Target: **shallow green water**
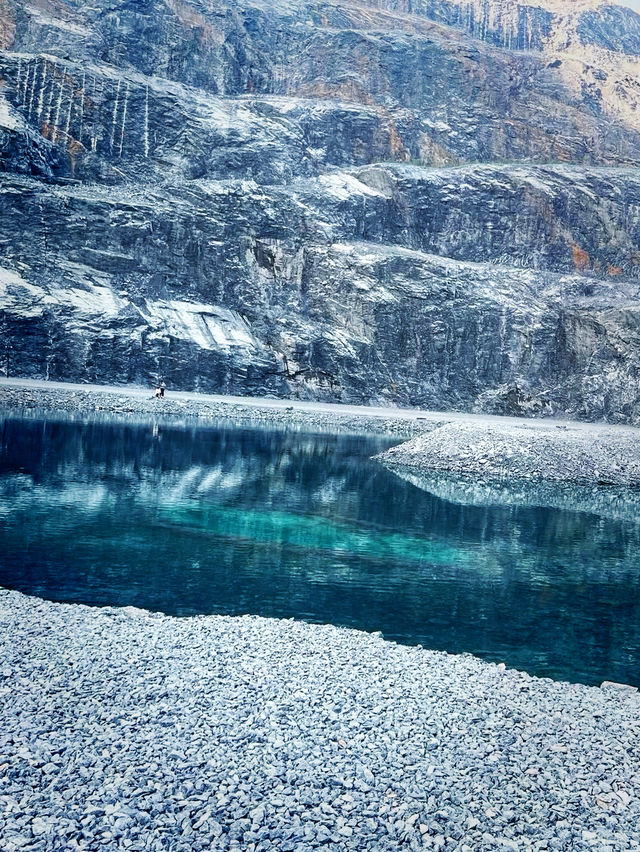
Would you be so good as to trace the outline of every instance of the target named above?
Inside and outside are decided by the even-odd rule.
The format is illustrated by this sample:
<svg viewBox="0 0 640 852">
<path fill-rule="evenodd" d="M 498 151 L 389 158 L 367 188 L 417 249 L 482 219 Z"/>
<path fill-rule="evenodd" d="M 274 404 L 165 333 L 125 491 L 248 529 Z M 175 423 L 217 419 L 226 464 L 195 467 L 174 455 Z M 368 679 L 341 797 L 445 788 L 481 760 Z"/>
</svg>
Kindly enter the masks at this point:
<svg viewBox="0 0 640 852">
<path fill-rule="evenodd" d="M 469 652 L 541 675 L 593 683 L 608 679 L 640 684 L 640 524 L 585 513 L 525 507 L 465 507 L 430 495 L 369 460 L 390 443 L 386 438 L 225 427 L 196 429 L 15 419 L 0 420 L 0 584 L 55 600 L 139 606 L 179 615 L 198 613 L 251 613 L 335 623 L 383 633 L 387 638 L 455 652 Z"/>
</svg>

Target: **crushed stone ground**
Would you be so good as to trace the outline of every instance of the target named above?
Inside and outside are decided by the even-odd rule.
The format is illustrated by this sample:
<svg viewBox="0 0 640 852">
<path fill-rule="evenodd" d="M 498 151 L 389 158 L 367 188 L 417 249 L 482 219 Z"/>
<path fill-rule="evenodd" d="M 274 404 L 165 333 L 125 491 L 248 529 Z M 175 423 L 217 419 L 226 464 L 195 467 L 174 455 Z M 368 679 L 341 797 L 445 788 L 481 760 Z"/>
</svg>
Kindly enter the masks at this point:
<svg viewBox="0 0 640 852">
<path fill-rule="evenodd" d="M 335 627 L 253 617 L 208 616 L 176 618 L 133 609 L 100 609 L 47 602 L 2 589 L 0 595 L 0 825 L 3 852 L 22 850 L 243 850 L 373 850 L 425 849 L 479 852 L 486 850 L 637 850 L 640 846 L 640 700 L 634 691 L 551 682 L 479 660 L 390 643 L 379 636 Z"/>
</svg>

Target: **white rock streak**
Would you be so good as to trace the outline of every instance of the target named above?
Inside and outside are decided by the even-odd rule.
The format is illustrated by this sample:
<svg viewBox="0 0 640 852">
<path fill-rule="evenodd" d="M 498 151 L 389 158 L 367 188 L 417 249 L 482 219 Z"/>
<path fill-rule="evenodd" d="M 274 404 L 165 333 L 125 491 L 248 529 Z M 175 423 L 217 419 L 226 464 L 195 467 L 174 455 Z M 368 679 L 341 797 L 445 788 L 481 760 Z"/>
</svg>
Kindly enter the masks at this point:
<svg viewBox="0 0 640 852">
<path fill-rule="evenodd" d="M 34 74 L 29 101 L 29 105 L 28 109 L 27 116 L 30 119 L 32 115 L 35 93 L 36 93 L 38 72 L 38 64 L 36 59 L 34 70 Z M 44 61 L 43 63 L 43 74 L 44 72 Z"/>
<path fill-rule="evenodd" d="M 64 89 L 64 68 L 61 71 L 59 91 L 54 124 L 55 132 L 56 137 L 57 135 L 58 127 L 59 127 L 60 113 L 62 105 Z"/>
<path fill-rule="evenodd" d="M 50 124 L 54 93 L 55 93 L 55 84 L 53 76 L 53 72 L 52 74 L 49 87 L 49 95 L 46 114 L 45 118 L 45 122 L 47 125 Z M 55 71 L 55 65 L 54 68 Z"/>
<path fill-rule="evenodd" d="M 37 114 L 38 120 L 41 116 L 43 111 L 44 105 L 44 99 L 46 88 L 47 74 L 47 70 L 48 66 L 46 60 L 43 60 L 42 78 L 41 82 L 39 95 L 38 102 Z"/>
<path fill-rule="evenodd" d="M 84 108 L 86 93 L 85 95 L 86 79 L 86 72 L 87 71 L 83 72 L 82 83 L 81 99 L 80 104 L 80 122 L 78 140 L 82 143 L 83 134 L 84 128 Z"/>
<path fill-rule="evenodd" d="M 23 58 L 19 57 L 18 62 L 18 66 L 16 80 L 16 99 L 19 99 L 19 95 L 21 83 L 22 71 L 22 59 Z"/>
<path fill-rule="evenodd" d="M 144 135 L 144 142 L 145 158 L 149 158 L 149 85 L 146 86 L 145 103 Z"/>
<path fill-rule="evenodd" d="M 92 98 L 94 106 L 94 113 L 91 138 L 91 151 L 96 153 L 97 147 L 96 118 L 97 113 L 96 82 L 95 75 L 92 78 Z"/>
<path fill-rule="evenodd" d="M 71 116 L 74 100 L 74 94 L 73 87 L 71 87 L 67 115 L 65 127 L 65 135 L 69 138 L 69 133 L 71 120 Z"/>
<path fill-rule="evenodd" d="M 125 129 L 129 95 L 129 82 L 126 85 L 124 102 L 122 116 L 122 121 L 120 138 L 119 151 L 119 156 L 122 157 Z"/>
<path fill-rule="evenodd" d="M 120 94 L 121 82 L 122 81 L 118 80 L 117 89 L 112 122 L 112 129 L 110 141 L 110 152 L 112 152 L 113 148 L 116 130 L 116 126 L 117 114 L 119 106 L 119 100 Z"/>
<path fill-rule="evenodd" d="M 29 84 L 29 80 L 31 68 L 31 64 L 28 64 L 24 83 L 22 105 L 25 109 L 27 105 L 27 96 Z"/>
</svg>

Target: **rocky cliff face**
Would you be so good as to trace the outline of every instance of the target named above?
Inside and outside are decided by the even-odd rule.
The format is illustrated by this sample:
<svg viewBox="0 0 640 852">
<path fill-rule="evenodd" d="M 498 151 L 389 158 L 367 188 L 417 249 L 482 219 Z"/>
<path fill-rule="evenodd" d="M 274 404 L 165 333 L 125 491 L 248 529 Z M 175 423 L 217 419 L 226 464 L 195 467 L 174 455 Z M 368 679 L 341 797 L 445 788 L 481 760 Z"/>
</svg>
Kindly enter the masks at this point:
<svg viewBox="0 0 640 852">
<path fill-rule="evenodd" d="M 381 3 L 244 0 L 226 3 L 207 0 L 30 0 L 0 1 L 0 373 L 103 382 L 152 382 L 161 375 L 170 387 L 530 413 L 561 411 L 582 417 L 640 421 L 640 84 L 640 17 L 626 9 L 580 0 L 523 4 L 493 0 L 391 0 Z"/>
</svg>

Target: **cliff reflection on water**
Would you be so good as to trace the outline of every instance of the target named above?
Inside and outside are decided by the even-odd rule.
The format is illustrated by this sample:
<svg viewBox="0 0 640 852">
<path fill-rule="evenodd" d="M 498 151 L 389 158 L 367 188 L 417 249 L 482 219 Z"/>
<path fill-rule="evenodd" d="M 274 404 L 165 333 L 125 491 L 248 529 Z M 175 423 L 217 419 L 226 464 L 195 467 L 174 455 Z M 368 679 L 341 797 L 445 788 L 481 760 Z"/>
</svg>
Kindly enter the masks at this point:
<svg viewBox="0 0 640 852">
<path fill-rule="evenodd" d="M 102 605 L 133 605 L 180 615 L 207 612 L 292 617 L 382 631 L 386 638 L 457 652 L 469 652 L 538 674 L 592 683 L 608 679 L 640 684 L 640 525 L 632 520 L 587 512 L 525 505 L 462 505 L 417 487 L 369 459 L 391 442 L 375 436 L 317 434 L 224 426 L 198 429 L 105 422 L 80 423 L 13 418 L 1 420 L 0 473 L 0 584 L 52 599 Z"/>
</svg>

